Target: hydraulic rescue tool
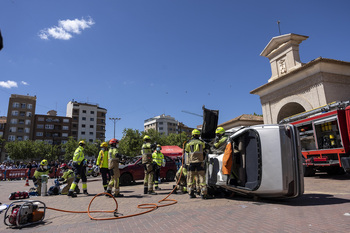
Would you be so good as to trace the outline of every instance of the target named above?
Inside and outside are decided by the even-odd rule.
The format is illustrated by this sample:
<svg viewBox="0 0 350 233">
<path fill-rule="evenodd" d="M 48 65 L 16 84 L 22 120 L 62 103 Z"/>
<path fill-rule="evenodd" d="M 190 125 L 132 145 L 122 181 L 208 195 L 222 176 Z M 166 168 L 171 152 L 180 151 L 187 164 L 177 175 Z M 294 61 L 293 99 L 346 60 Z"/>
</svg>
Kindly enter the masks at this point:
<svg viewBox="0 0 350 233">
<path fill-rule="evenodd" d="M 4 224 L 10 227 L 15 228 L 15 227 L 20 228 L 31 225 L 36 224 L 43 222 L 45 216 L 46 208 L 46 204 L 40 201 L 26 200 L 27 201 L 22 200 L 18 200 L 11 203 L 7 209 L 4 215 Z M 9 212 L 10 208 L 12 210 Z"/>
</svg>

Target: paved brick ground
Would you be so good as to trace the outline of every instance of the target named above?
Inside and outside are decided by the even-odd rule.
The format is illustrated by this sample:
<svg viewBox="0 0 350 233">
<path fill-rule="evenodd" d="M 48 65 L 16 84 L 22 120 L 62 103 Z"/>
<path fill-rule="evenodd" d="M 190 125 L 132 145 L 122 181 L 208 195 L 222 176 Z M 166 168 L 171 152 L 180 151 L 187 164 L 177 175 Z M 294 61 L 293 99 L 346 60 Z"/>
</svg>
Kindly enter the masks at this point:
<svg viewBox="0 0 350 233">
<path fill-rule="evenodd" d="M 188 195 L 171 195 L 170 199 L 175 199 L 179 202 L 174 205 L 159 208 L 149 213 L 134 217 L 114 220 L 102 221 L 91 220 L 87 214 L 73 214 L 47 210 L 44 224 L 34 226 L 21 229 L 21 232 L 127 232 L 270 232 L 350 232 L 350 216 L 343 215 L 350 212 L 350 175 L 336 176 L 328 176 L 323 174 L 313 177 L 305 178 L 305 194 L 301 197 L 296 199 L 275 201 L 271 200 L 263 200 L 255 201 L 249 197 L 236 196 L 231 199 L 222 198 L 209 200 L 195 199 L 189 199 Z M 122 217 L 144 211 L 137 208 L 137 204 L 148 203 L 157 203 L 169 193 L 174 183 L 161 183 L 162 190 L 156 196 L 143 195 L 143 185 L 139 183 L 126 187 L 121 187 L 124 198 L 118 198 L 118 212 Z M 100 178 L 88 178 L 88 189 L 90 196 L 79 195 L 74 199 L 63 196 L 31 197 L 31 199 L 44 201 L 47 206 L 60 209 L 85 211 L 94 195 L 102 191 L 102 183 Z M 0 202 L 9 204 L 8 196 L 11 192 L 24 190 L 28 189 L 24 181 L 0 181 Z M 112 199 L 103 196 L 95 199 L 90 210 L 113 210 L 115 205 Z M 13 232 L 19 229 L 9 229 L 1 223 L 0 232 Z M 94 217 L 113 217 L 112 213 L 96 213 Z M 3 213 L 0 217 L 4 218 Z"/>
</svg>

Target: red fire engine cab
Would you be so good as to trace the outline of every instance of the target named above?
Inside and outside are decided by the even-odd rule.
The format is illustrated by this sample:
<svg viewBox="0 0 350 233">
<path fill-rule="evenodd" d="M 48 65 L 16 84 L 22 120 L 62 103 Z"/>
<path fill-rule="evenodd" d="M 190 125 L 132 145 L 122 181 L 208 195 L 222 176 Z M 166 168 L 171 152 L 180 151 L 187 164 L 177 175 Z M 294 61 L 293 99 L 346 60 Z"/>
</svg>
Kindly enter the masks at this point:
<svg viewBox="0 0 350 233">
<path fill-rule="evenodd" d="M 326 172 L 330 175 L 344 173 L 344 170 L 349 170 L 350 154 L 350 101 L 343 102 L 339 101 L 330 104 L 283 119 L 280 123 L 290 123 L 296 126 L 299 132 L 301 150 L 304 157 L 304 176 L 313 176 L 316 171 Z"/>
</svg>

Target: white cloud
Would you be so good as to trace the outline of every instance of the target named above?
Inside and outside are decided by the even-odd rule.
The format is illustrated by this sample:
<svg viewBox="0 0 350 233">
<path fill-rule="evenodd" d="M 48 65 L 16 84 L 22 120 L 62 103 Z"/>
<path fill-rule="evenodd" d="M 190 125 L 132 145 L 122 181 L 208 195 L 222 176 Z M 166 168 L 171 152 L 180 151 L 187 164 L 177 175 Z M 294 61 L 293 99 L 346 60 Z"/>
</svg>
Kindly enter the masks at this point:
<svg viewBox="0 0 350 233">
<path fill-rule="evenodd" d="M 58 26 L 52 26 L 54 27 L 44 29 L 39 32 L 39 37 L 44 40 L 49 40 L 50 36 L 51 37 L 55 39 L 68 40 L 72 38 L 74 36 L 71 34 L 81 34 L 82 30 L 84 30 L 91 27 L 91 26 L 95 24 L 95 23 L 91 17 L 87 20 L 83 19 L 79 19 L 69 20 L 71 19 L 63 20 L 59 20 L 58 22 Z"/>
<path fill-rule="evenodd" d="M 27 82 L 23 81 L 21 81 L 21 84 L 24 85 L 29 85 Z"/>
<path fill-rule="evenodd" d="M 9 81 L 4 82 L 6 81 L 0 81 L 0 87 L 8 88 L 9 89 L 14 87 L 18 87 L 17 82 L 8 80 Z"/>
</svg>

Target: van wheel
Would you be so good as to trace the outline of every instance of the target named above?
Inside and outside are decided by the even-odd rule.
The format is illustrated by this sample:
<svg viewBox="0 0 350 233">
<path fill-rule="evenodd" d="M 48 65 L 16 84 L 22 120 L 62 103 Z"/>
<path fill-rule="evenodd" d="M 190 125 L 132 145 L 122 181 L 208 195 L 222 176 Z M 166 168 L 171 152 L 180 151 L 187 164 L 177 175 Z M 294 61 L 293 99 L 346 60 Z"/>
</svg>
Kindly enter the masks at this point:
<svg viewBox="0 0 350 233">
<path fill-rule="evenodd" d="M 133 181 L 132 175 L 128 173 L 124 173 L 120 178 L 120 184 L 123 185 L 131 185 Z"/>
<path fill-rule="evenodd" d="M 175 179 L 175 172 L 172 170 L 168 170 L 166 174 L 166 181 L 169 181 L 167 182 L 172 181 Z"/>
</svg>

